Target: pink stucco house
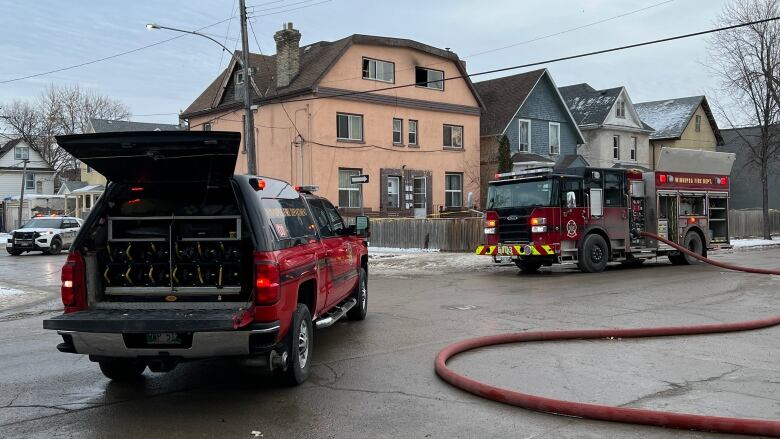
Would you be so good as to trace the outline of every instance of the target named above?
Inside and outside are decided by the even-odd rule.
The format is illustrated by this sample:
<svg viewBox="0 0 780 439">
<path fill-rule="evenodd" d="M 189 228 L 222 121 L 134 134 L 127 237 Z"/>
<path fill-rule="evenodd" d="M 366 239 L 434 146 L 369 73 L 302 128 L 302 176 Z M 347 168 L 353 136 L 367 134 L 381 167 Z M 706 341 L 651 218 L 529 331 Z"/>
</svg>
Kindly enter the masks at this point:
<svg viewBox="0 0 780 439">
<path fill-rule="evenodd" d="M 455 53 L 406 39 L 361 35 L 354 35 L 332 42 L 323 41 L 300 46 L 301 33 L 289 24 L 275 34 L 277 53 L 271 56 L 250 54 L 253 98 L 258 107 L 255 114 L 258 174 L 288 180 L 294 184 L 319 186 L 319 194 L 332 200 L 347 213 L 354 213 L 362 207 L 368 212 L 405 216 L 432 214 L 442 209 L 479 204 L 479 154 L 481 101 L 466 74 L 465 65 Z M 182 114 L 192 130 L 242 131 L 244 74 L 234 60 Z M 349 176 L 368 174 L 371 182 L 362 186 L 350 184 Z M 247 169 L 244 155 L 239 158 L 236 171 L 240 173 Z M 392 90 L 379 89 L 404 84 L 417 84 Z"/>
</svg>

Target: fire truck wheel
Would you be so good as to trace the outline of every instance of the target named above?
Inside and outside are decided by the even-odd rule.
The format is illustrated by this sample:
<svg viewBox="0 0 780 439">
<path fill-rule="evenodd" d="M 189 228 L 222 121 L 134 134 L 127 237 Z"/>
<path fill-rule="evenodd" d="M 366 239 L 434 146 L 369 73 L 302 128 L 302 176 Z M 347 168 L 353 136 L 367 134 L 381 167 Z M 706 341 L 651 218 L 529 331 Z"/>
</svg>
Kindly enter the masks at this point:
<svg viewBox="0 0 780 439">
<path fill-rule="evenodd" d="M 587 236 L 584 240 L 579 253 L 578 265 L 581 271 L 588 273 L 595 273 L 603 271 L 606 267 L 609 257 L 609 250 L 606 241 L 599 235 L 594 233 Z"/>
<path fill-rule="evenodd" d="M 686 235 L 684 241 L 684 246 L 691 251 L 699 255 L 704 255 L 703 247 L 703 243 L 701 238 L 699 234 L 693 231 L 689 231 Z M 698 263 L 697 259 L 686 254 L 681 255 L 684 262 L 687 265 Z"/>
<path fill-rule="evenodd" d="M 522 260 L 515 260 L 516 266 L 524 273 L 530 274 L 538 272 L 539 268 L 541 267 L 541 263 Z"/>
</svg>

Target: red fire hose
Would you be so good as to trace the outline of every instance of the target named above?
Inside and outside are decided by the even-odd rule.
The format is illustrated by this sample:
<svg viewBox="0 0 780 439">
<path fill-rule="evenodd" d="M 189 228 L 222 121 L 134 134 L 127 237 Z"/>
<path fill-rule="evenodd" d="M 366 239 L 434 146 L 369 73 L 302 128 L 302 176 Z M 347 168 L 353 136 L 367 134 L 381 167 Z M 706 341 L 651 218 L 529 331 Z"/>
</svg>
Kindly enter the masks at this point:
<svg viewBox="0 0 780 439">
<path fill-rule="evenodd" d="M 447 367 L 446 362 L 457 354 L 482 347 L 521 342 L 586 339 L 656 337 L 733 332 L 766 328 L 780 324 L 780 315 L 758 320 L 718 324 L 664 327 L 552 331 L 512 333 L 468 339 L 447 346 L 436 356 L 435 369 L 440 378 L 458 388 L 485 398 L 531 410 L 562 415 L 608 421 L 657 426 L 671 428 L 738 434 L 747 434 L 780 437 L 780 421 L 697 415 L 583 403 L 543 397 L 519 392 L 486 384 L 457 373 Z M 704 262 L 726 269 L 754 273 L 780 275 L 780 270 L 746 268 L 711 260 L 696 254 L 670 241 L 643 231 L 643 235 L 660 241 Z"/>
</svg>

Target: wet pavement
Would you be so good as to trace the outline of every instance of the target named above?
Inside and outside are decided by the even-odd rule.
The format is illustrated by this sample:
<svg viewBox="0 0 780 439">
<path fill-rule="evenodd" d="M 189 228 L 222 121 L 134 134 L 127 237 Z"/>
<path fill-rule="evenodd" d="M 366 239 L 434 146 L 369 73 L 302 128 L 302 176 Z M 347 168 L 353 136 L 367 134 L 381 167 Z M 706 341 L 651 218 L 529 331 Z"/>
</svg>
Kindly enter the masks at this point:
<svg viewBox="0 0 780 439">
<path fill-rule="evenodd" d="M 451 387 L 436 378 L 432 365 L 437 352 L 447 344 L 468 337 L 511 331 L 613 327 L 636 327 L 724 322 L 764 317 L 780 313 L 780 277 L 727 272 L 710 266 L 675 267 L 660 262 L 635 269 L 611 268 L 603 274 L 587 275 L 561 268 L 530 276 L 517 275 L 517 269 L 491 267 L 470 271 L 440 263 L 447 254 L 433 254 L 435 269 L 407 276 L 370 276 L 368 316 L 364 322 L 341 322 L 316 334 L 313 375 L 302 387 L 285 388 L 227 361 L 215 360 L 184 364 L 168 375 L 145 372 L 145 380 L 131 384 L 110 383 L 86 357 L 56 352 L 57 334 L 41 329 L 41 320 L 57 309 L 58 269 L 65 257 L 33 255 L 13 258 L 0 254 L 0 284 L 39 291 L 32 305 L 0 310 L 0 437 L 226 437 L 249 438 L 397 437 L 632 438 L 728 438 L 732 436 L 598 422 L 535 413 L 484 400 Z M 632 340 L 578 341 L 505 346 L 483 349 L 456 357 L 450 363 L 455 370 L 488 382 L 530 393 L 582 401 L 714 415 L 780 419 L 780 327 L 765 330 L 718 335 Z M 749 266 L 780 267 L 780 249 L 723 254 L 721 259 Z"/>
</svg>

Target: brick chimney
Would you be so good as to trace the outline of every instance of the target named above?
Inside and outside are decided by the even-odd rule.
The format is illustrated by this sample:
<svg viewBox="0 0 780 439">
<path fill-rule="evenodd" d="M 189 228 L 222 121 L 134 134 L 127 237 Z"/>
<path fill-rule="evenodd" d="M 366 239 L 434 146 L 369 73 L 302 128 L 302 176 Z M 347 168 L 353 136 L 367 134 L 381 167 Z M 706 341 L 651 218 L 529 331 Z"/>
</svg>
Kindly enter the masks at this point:
<svg viewBox="0 0 780 439">
<path fill-rule="evenodd" d="M 297 30 L 293 28 L 293 24 L 290 22 L 284 25 L 283 29 L 274 34 L 276 46 L 277 79 L 276 77 L 277 88 L 287 87 L 299 71 L 299 44 L 301 37 L 301 33 Z"/>
</svg>

